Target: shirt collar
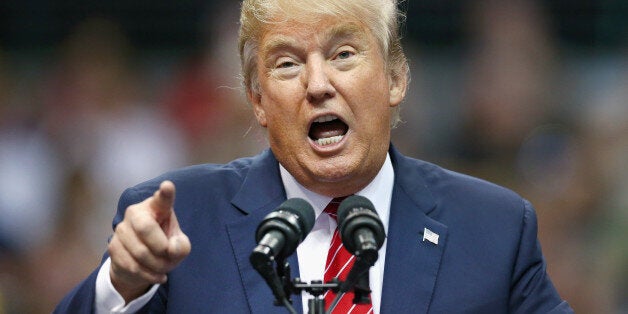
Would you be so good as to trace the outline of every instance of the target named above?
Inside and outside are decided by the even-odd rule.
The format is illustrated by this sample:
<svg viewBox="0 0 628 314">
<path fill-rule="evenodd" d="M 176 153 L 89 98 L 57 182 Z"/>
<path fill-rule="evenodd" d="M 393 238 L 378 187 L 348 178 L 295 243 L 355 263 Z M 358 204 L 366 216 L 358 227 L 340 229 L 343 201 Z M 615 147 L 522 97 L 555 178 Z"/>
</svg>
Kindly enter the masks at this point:
<svg viewBox="0 0 628 314">
<path fill-rule="evenodd" d="M 370 200 L 373 204 L 384 225 L 387 230 L 387 225 L 394 181 L 394 171 L 388 152 L 385 161 L 375 178 L 364 188 L 355 194 L 363 196 Z M 303 186 L 280 164 L 280 172 L 282 180 L 286 193 L 288 199 L 296 197 L 301 198 L 309 202 L 314 209 L 317 219 L 332 198 L 311 191 Z"/>
</svg>

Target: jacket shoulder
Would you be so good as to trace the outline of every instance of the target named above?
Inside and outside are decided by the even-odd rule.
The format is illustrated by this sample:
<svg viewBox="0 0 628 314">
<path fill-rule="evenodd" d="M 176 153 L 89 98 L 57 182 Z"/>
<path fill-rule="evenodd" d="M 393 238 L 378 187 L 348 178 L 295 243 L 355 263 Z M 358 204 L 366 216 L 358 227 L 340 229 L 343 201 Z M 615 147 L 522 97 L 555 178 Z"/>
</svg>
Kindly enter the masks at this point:
<svg viewBox="0 0 628 314">
<path fill-rule="evenodd" d="M 447 169 L 432 163 L 408 157 L 402 156 L 398 158 L 398 168 L 395 174 L 400 176 L 404 186 L 410 186 L 421 187 L 414 190 L 429 193 L 435 204 L 435 212 L 431 214 L 442 218 L 463 219 L 467 218 L 475 221 L 510 221 L 514 224 L 520 223 L 526 209 L 530 210 L 531 205 L 517 193 L 510 189 L 482 179 Z"/>
</svg>

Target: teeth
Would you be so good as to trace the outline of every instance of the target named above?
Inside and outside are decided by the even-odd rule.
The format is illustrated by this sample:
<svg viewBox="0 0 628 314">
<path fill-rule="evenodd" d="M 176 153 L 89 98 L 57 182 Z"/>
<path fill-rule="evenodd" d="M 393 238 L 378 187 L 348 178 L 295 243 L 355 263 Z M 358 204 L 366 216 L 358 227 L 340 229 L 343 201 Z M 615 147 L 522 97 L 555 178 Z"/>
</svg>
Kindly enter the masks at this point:
<svg viewBox="0 0 628 314">
<path fill-rule="evenodd" d="M 333 115 L 324 115 L 326 116 L 322 116 L 316 119 L 315 122 L 320 123 L 332 121 L 337 119 L 337 117 Z"/>
<path fill-rule="evenodd" d="M 316 141 L 319 145 L 323 146 L 332 144 L 337 143 L 343 138 L 343 135 L 337 135 L 339 136 L 335 136 L 327 138 L 323 138 L 319 139 Z"/>
</svg>

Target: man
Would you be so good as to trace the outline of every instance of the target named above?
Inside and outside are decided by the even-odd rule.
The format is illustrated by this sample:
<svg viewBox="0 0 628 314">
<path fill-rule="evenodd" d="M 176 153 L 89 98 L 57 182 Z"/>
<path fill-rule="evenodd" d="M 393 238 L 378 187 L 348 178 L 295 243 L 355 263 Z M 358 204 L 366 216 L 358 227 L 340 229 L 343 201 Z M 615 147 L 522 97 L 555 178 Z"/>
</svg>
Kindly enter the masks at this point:
<svg viewBox="0 0 628 314">
<path fill-rule="evenodd" d="M 387 239 L 380 251 L 380 258 L 370 271 L 372 312 L 381 313 L 571 313 L 571 308 L 561 300 L 548 278 L 536 234 L 536 217 L 530 204 L 508 190 L 401 155 L 390 143 L 390 128 L 398 119 L 398 107 L 406 93 L 408 66 L 399 43 L 396 4 L 393 0 L 262 1 L 246 0 L 242 3 L 240 49 L 246 92 L 260 126 L 267 129 L 270 148 L 256 157 L 239 159 L 225 165 L 199 165 L 171 172 L 123 192 L 114 222 L 114 232 L 103 265 L 64 299 L 57 312 L 96 312 L 247 313 L 268 313 L 282 311 L 274 305 L 271 290 L 247 261 L 255 245 L 254 232 L 261 219 L 288 198 L 300 197 L 313 204 L 317 218 L 314 228 L 290 259 L 293 278 L 298 276 L 306 281 L 323 278 L 327 252 L 336 222 L 321 212 L 333 198 L 355 194 L 366 196 L 373 202 L 387 230 Z M 307 310 L 302 299 L 293 297 L 295 307 Z"/>
</svg>

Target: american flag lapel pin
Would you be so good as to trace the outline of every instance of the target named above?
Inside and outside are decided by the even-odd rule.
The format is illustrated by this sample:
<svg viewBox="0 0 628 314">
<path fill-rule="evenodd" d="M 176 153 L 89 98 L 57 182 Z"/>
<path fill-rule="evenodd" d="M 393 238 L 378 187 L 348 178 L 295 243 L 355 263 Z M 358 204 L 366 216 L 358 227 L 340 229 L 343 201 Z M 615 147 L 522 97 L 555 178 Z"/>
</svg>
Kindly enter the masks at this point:
<svg viewBox="0 0 628 314">
<path fill-rule="evenodd" d="M 426 240 L 434 244 L 434 245 L 438 245 L 439 237 L 440 236 L 436 233 L 427 228 L 424 228 L 423 241 L 427 241 Z"/>
</svg>

